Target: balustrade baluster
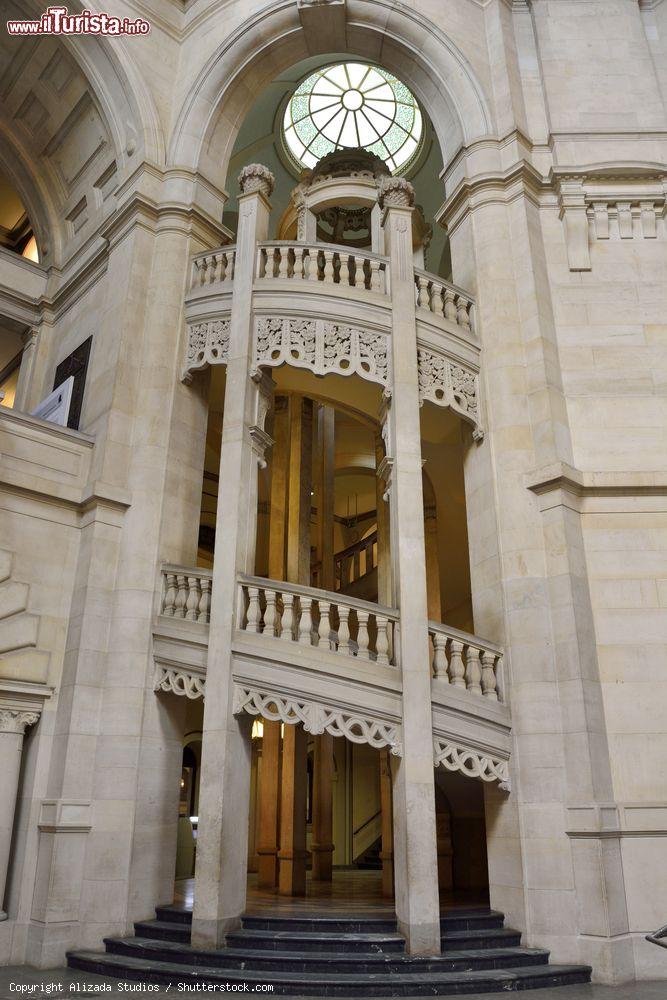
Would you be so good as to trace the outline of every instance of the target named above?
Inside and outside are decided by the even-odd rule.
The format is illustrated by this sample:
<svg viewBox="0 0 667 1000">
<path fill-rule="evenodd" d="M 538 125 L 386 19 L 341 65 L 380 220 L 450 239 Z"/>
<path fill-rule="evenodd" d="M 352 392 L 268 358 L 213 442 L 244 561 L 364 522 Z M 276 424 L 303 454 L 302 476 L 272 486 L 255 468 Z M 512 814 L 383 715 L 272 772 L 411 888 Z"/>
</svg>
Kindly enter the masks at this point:
<svg viewBox="0 0 667 1000">
<path fill-rule="evenodd" d="M 293 277 L 299 279 L 303 278 L 305 274 L 304 269 L 304 249 L 302 245 L 298 245 L 293 248 L 294 258 Z"/>
<path fill-rule="evenodd" d="M 286 246 L 277 247 L 278 261 L 278 277 L 281 279 L 286 279 L 289 275 L 289 248 Z"/>
<path fill-rule="evenodd" d="M 206 577 L 201 577 L 201 597 L 199 603 L 197 620 L 204 623 L 208 623 L 210 618 L 211 594 L 212 580 Z"/>
<path fill-rule="evenodd" d="M 271 636 L 276 636 L 276 629 L 277 615 L 276 606 L 277 592 L 271 589 L 265 588 L 264 592 L 265 594 L 266 606 L 264 616 L 264 625 L 263 634 Z"/>
<path fill-rule="evenodd" d="M 280 638 L 284 641 L 293 641 L 294 637 L 294 595 L 285 591 L 282 596 L 283 604 L 283 611 L 281 621 L 281 627 Z"/>
<path fill-rule="evenodd" d="M 298 628 L 298 643 L 304 645 L 311 645 L 313 624 L 312 617 L 312 598 L 300 597 L 299 602 L 300 614 Z"/>
<path fill-rule="evenodd" d="M 257 247 L 256 270 L 256 275 L 257 279 L 265 278 L 266 269 L 265 265 L 266 257 L 266 250 L 262 247 Z"/>
<path fill-rule="evenodd" d="M 325 250 L 323 251 L 324 261 L 324 266 L 323 279 L 325 283 L 334 283 L 334 251 Z"/>
<path fill-rule="evenodd" d="M 181 618 L 185 618 L 188 593 L 187 590 L 187 579 L 185 575 L 179 574 L 177 576 L 177 581 L 178 591 L 175 603 L 174 617 Z"/>
<path fill-rule="evenodd" d="M 308 248 L 308 266 L 307 279 L 310 281 L 319 281 L 319 250 L 316 248 Z"/>
<path fill-rule="evenodd" d="M 457 311 L 455 301 L 455 293 L 450 288 L 445 288 L 444 293 L 444 314 L 446 319 L 454 323 L 457 323 Z"/>
<path fill-rule="evenodd" d="M 458 640 L 452 639 L 450 643 L 450 653 L 449 676 L 452 685 L 460 687 L 465 687 L 465 672 L 462 655 L 463 647 L 463 643 Z"/>
<path fill-rule="evenodd" d="M 443 286 L 437 282 L 432 282 L 431 288 L 430 305 L 430 311 L 441 316 L 443 315 Z"/>
<path fill-rule="evenodd" d="M 480 681 L 481 679 L 480 654 L 480 650 L 472 645 L 468 645 L 466 653 L 466 685 L 467 689 L 475 694 L 481 694 L 482 692 Z"/>
<path fill-rule="evenodd" d="M 350 608 L 344 605 L 338 605 L 339 618 L 338 641 L 338 651 L 352 656 L 352 649 L 350 643 L 349 618 Z"/>
<path fill-rule="evenodd" d="M 432 636 L 434 652 L 433 661 L 433 676 L 437 679 L 443 680 L 449 684 L 449 679 L 447 669 L 447 660 L 446 653 L 447 637 L 442 633 L 435 631 Z"/>
<path fill-rule="evenodd" d="M 331 649 L 330 628 L 330 612 L 331 606 L 330 602 L 320 600 L 319 602 L 320 617 L 318 629 L 318 644 L 319 648 Z"/>
<path fill-rule="evenodd" d="M 187 578 L 188 582 L 188 594 L 187 598 L 185 619 L 191 621 L 196 621 L 198 616 L 198 611 L 201 594 L 199 578 L 191 576 Z"/>
<path fill-rule="evenodd" d="M 177 592 L 177 576 L 171 572 L 166 575 L 166 587 L 162 611 L 162 615 L 172 616 L 174 615 Z"/>
<path fill-rule="evenodd" d="M 418 296 L 417 303 L 419 308 L 429 308 L 429 301 L 428 280 L 422 276 L 418 276 Z"/>
<path fill-rule="evenodd" d="M 358 658 L 366 660 L 370 659 L 369 646 L 369 634 L 368 629 L 369 613 L 362 610 L 356 610 L 357 621 L 358 623 L 357 646 L 358 646 L 357 653 Z"/>
<path fill-rule="evenodd" d="M 492 652 L 484 650 L 481 655 L 482 668 L 481 671 L 481 687 L 483 695 L 492 700 L 498 700 L 497 685 L 495 671 L 495 666 L 497 658 Z"/>
<path fill-rule="evenodd" d="M 371 258 L 369 263 L 370 271 L 369 287 L 371 291 L 379 292 L 381 290 L 380 267 L 380 262 L 372 258 Z"/>
<path fill-rule="evenodd" d="M 468 330 L 470 329 L 470 322 L 468 314 L 468 301 L 464 297 L 459 295 L 457 298 L 457 321 L 460 326 Z"/>
<path fill-rule="evenodd" d="M 246 623 L 245 630 L 252 633 L 258 633 L 261 616 L 259 598 L 259 587 L 248 586 L 247 590 L 249 601 L 246 616 Z"/>
<path fill-rule="evenodd" d="M 230 281 L 233 280 L 235 267 L 235 251 L 231 251 L 227 256 L 227 266 L 228 278 Z"/>
<path fill-rule="evenodd" d="M 355 256 L 351 254 L 347 258 L 348 284 L 352 287 L 363 286 L 363 263 L 357 260 Z M 343 257 L 341 257 L 341 282 L 342 284 Z"/>
<path fill-rule="evenodd" d="M 389 648 L 389 620 L 386 616 L 376 615 L 377 630 L 376 643 L 376 662 L 380 665 L 389 665 L 389 660 L 388 652 Z"/>
</svg>

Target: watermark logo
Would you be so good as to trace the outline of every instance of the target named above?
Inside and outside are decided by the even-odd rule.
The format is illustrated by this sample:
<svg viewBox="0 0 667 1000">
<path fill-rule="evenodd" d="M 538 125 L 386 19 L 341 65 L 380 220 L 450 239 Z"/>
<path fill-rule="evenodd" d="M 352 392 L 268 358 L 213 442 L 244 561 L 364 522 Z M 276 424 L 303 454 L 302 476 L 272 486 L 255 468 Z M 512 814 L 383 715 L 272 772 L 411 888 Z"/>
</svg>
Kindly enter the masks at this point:
<svg viewBox="0 0 667 1000">
<path fill-rule="evenodd" d="M 86 10 L 76 14 L 70 14 L 66 6 L 51 6 L 45 11 L 38 20 L 8 20 L 6 24 L 8 34 L 16 36 L 89 34 L 98 35 L 144 35 L 150 33 L 150 23 L 142 18 L 132 20 L 125 17 L 119 17 L 103 12 L 93 12 Z"/>
</svg>

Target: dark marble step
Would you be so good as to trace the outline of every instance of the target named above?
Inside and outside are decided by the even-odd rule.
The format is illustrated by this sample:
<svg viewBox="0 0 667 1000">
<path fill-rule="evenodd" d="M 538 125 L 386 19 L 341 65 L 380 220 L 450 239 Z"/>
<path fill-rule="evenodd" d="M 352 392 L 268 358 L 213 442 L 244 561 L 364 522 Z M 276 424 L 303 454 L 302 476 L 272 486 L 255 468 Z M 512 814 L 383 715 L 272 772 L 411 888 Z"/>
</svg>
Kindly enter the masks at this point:
<svg viewBox="0 0 667 1000">
<path fill-rule="evenodd" d="M 446 972 L 525 967 L 548 964 L 548 952 L 543 950 L 514 948 L 451 952 L 441 957 L 415 957 L 403 954 L 384 953 L 372 954 L 363 953 L 295 952 L 266 952 L 254 949 L 225 948 L 213 951 L 205 951 L 174 942 L 164 941 L 151 941 L 143 938 L 109 939 L 104 940 L 108 953 L 146 959 L 150 961 L 169 962 L 200 967 L 213 967 L 259 971 L 328 973 L 395 973 Z"/>
<path fill-rule="evenodd" d="M 441 935 L 441 945 L 443 952 L 448 952 L 453 949 L 458 950 L 476 950 L 501 947 L 520 947 L 521 939 L 520 932 L 510 928 L 499 927 L 488 929 L 447 931 Z"/>
<path fill-rule="evenodd" d="M 397 934 L 397 922 L 395 916 L 368 916 L 358 915 L 353 918 L 335 917 L 324 917 L 317 914 L 304 914 L 297 917 L 271 917 L 247 914 L 242 917 L 243 928 L 273 932 L 287 931 L 321 933 L 370 933 Z"/>
<path fill-rule="evenodd" d="M 319 933 L 289 930 L 269 931 L 242 928 L 227 935 L 225 944 L 229 947 L 268 951 L 295 951 L 376 953 L 381 952 L 405 952 L 405 939 L 396 932 L 392 934 L 328 932 L 324 931 Z"/>
<path fill-rule="evenodd" d="M 440 918 L 441 931 L 444 933 L 452 931 L 502 928 L 504 923 L 504 914 L 499 911 L 491 910 L 487 908 L 466 910 L 454 910 L 449 913 L 442 914 Z"/>
<path fill-rule="evenodd" d="M 157 919 L 164 922 L 173 922 L 191 925 L 192 921 L 192 909 L 183 907 L 182 905 L 174 904 L 158 906 L 155 909 Z"/>
<path fill-rule="evenodd" d="M 176 922 L 157 920 L 142 921 L 135 922 L 134 927 L 136 937 L 158 940 L 166 940 L 184 943 L 190 943 L 191 926 L 186 924 Z"/>
<path fill-rule="evenodd" d="M 289 996 L 385 997 L 433 995 L 442 996 L 481 992 L 500 992 L 589 982 L 590 968 L 583 966 L 541 966 L 464 972 L 431 972 L 404 974 L 345 974 L 327 975 L 292 972 L 255 973 L 249 970 L 233 970 L 213 967 L 204 969 L 172 963 L 152 961 L 121 955 L 76 951 L 68 954 L 69 966 L 102 975 L 161 984 L 221 984 L 246 984 L 250 990 L 261 984 L 272 984 L 274 994 Z"/>
</svg>

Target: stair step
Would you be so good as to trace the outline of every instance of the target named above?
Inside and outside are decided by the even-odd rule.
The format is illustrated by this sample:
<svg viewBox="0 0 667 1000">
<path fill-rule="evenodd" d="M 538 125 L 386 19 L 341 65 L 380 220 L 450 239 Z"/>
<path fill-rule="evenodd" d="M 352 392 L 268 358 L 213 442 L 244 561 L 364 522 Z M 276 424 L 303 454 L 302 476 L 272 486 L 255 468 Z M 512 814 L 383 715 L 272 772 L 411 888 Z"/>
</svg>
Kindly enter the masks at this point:
<svg viewBox="0 0 667 1000">
<path fill-rule="evenodd" d="M 351 953 L 339 954 L 327 952 L 268 952 L 230 947 L 213 951 L 205 951 L 174 942 L 132 938 L 121 939 L 107 938 L 105 942 L 108 953 L 135 957 L 153 961 L 209 967 L 262 971 L 329 973 L 371 973 L 380 974 L 463 971 L 547 965 L 549 953 L 545 950 L 512 948 L 451 952 L 445 956 L 429 957 L 415 957 L 398 953 Z"/>
<path fill-rule="evenodd" d="M 360 933 L 338 932 L 334 934 L 323 932 L 318 933 L 292 930 L 268 931 L 243 928 L 226 935 L 226 945 L 230 947 L 275 951 L 363 952 L 369 953 L 380 952 L 403 952 L 405 948 L 405 939 L 398 934 Z"/>
<path fill-rule="evenodd" d="M 442 950 L 447 952 L 452 949 L 460 950 L 493 948 L 498 947 L 519 947 L 521 942 L 521 935 L 519 931 L 509 928 L 500 927 L 489 929 L 485 928 L 474 930 L 460 930 L 448 931 L 441 934 L 441 942 Z"/>
<path fill-rule="evenodd" d="M 445 933 L 461 930 L 494 929 L 502 929 L 504 922 L 504 914 L 499 911 L 491 910 L 487 908 L 453 910 L 449 913 L 441 915 L 440 919 L 441 931 Z"/>
<path fill-rule="evenodd" d="M 249 914 L 242 917 L 243 928 L 247 929 L 278 932 L 282 931 L 324 933 L 364 933 L 397 934 L 397 922 L 395 916 L 378 917 L 374 916 L 360 916 L 353 918 L 322 917 L 317 915 L 305 915 L 298 917 L 266 917 Z"/>
<path fill-rule="evenodd" d="M 143 921 L 135 922 L 134 927 L 136 937 L 159 940 L 166 940 L 184 943 L 190 943 L 191 926 L 186 924 L 168 921 L 154 920 Z"/>
<path fill-rule="evenodd" d="M 155 909 L 157 919 L 162 922 L 171 922 L 191 925 L 192 921 L 192 910 L 173 904 L 158 906 Z"/>
<path fill-rule="evenodd" d="M 468 993 L 508 991 L 589 982 L 590 968 L 583 966 L 541 966 L 462 972 L 415 972 L 408 974 L 320 974 L 292 972 L 272 972 L 267 976 L 248 970 L 231 970 L 227 968 L 209 967 L 205 969 L 176 963 L 151 961 L 141 958 L 82 950 L 68 953 L 69 966 L 89 972 L 131 980 L 149 980 L 153 983 L 215 983 L 246 984 L 249 989 L 262 984 L 272 984 L 274 994 L 293 996 L 384 997 L 388 996 L 457 995 Z"/>
</svg>

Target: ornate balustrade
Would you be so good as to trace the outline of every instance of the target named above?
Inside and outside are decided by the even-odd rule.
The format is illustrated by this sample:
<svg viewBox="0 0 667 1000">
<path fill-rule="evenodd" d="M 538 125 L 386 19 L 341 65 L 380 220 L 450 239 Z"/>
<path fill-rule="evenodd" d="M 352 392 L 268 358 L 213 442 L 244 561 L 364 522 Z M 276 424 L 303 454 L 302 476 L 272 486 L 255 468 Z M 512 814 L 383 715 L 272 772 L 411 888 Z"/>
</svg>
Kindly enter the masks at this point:
<svg viewBox="0 0 667 1000">
<path fill-rule="evenodd" d="M 273 241 L 258 245 L 256 275 L 259 280 L 290 279 L 295 281 L 320 282 L 330 285 L 339 285 L 376 292 L 385 295 L 389 290 L 389 280 L 388 259 L 368 252 L 326 244 L 307 244 L 294 241 Z"/>
<path fill-rule="evenodd" d="M 473 299 L 461 289 L 454 285 L 443 280 L 435 275 L 419 269 L 415 269 L 415 299 L 418 309 L 427 311 L 460 327 L 466 332 L 470 332 L 473 328 Z"/>
<path fill-rule="evenodd" d="M 432 674 L 435 679 L 442 682 L 495 701 L 502 701 L 501 669 L 502 665 L 502 649 L 474 635 L 440 624 L 429 622 L 429 630 L 432 652 Z"/>
<path fill-rule="evenodd" d="M 395 628 L 399 619 L 398 611 L 322 590 L 256 577 L 241 576 L 239 582 L 240 612 L 239 616 L 240 628 L 247 633 L 255 633 L 304 646 L 314 646 L 341 656 L 373 661 L 379 665 L 392 666 L 395 646 Z"/>
<path fill-rule="evenodd" d="M 208 285 L 233 281 L 234 274 L 235 246 L 226 246 L 221 248 L 196 255 L 193 259 L 191 285 L 192 289 Z"/>
<path fill-rule="evenodd" d="M 201 569 L 188 569 L 181 567 L 168 565 L 163 567 L 162 574 L 163 582 L 159 614 L 163 616 L 206 624 L 209 620 L 212 579 L 212 572 Z"/>
</svg>

